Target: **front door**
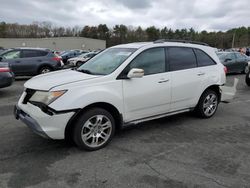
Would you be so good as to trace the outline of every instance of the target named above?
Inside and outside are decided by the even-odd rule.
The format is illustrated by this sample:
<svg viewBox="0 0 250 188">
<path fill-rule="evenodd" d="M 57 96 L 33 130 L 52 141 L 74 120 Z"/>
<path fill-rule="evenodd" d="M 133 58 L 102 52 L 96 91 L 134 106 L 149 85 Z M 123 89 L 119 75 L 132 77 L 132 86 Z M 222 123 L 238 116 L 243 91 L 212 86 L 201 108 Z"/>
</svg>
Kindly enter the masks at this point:
<svg viewBox="0 0 250 188">
<path fill-rule="evenodd" d="M 141 78 L 137 78 L 127 79 L 123 80 L 124 109 L 125 113 L 124 120 L 126 122 L 142 119 L 148 117 L 152 117 L 156 115 L 163 114 L 168 112 L 170 108 L 171 94 L 171 80 L 170 73 L 166 71 L 166 62 L 165 58 L 166 56 L 164 48 L 153 48 L 145 51 L 138 55 L 130 64 L 126 69 L 131 70 L 132 68 L 136 68 L 143 69 L 145 75 Z"/>
</svg>

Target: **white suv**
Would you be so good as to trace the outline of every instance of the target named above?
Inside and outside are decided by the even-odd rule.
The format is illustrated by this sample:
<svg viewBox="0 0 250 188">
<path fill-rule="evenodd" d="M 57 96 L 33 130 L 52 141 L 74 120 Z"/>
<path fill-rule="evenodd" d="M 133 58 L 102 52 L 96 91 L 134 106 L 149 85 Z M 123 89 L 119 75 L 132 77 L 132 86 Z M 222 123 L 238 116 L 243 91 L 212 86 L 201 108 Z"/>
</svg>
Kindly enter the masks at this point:
<svg viewBox="0 0 250 188">
<path fill-rule="evenodd" d="M 25 90 L 20 99 L 15 109 L 15 115 L 17 119 L 20 119 L 29 126 L 32 130 L 40 135 L 54 139 L 64 139 L 71 138 L 81 148 L 89 150 L 97 150 L 107 145 L 114 135 L 115 129 L 142 122 L 179 113 L 191 111 L 196 111 L 199 116 L 204 118 L 208 118 L 214 115 L 220 102 L 221 92 L 220 86 L 224 85 L 225 81 L 225 68 L 220 62 L 213 48 L 205 45 L 189 42 L 181 41 L 177 42 L 160 40 L 155 42 L 125 44 L 112 47 L 99 54 L 76 70 L 65 70 L 34 77 L 25 83 Z"/>
</svg>

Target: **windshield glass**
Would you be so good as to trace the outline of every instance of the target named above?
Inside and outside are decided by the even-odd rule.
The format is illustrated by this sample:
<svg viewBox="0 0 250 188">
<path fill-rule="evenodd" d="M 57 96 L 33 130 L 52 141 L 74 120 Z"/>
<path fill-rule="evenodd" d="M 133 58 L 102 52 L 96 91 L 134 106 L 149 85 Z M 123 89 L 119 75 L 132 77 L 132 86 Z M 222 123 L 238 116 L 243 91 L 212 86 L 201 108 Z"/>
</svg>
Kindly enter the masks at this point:
<svg viewBox="0 0 250 188">
<path fill-rule="evenodd" d="M 84 70 L 93 73 L 91 74 L 103 75 L 107 75 L 111 73 L 119 67 L 136 49 L 130 48 L 112 48 L 106 50 L 100 54 L 91 59 L 77 69 L 79 71 L 80 71 Z"/>
<path fill-rule="evenodd" d="M 82 53 L 81 55 L 77 56 L 83 58 L 89 53 L 84 53 L 86 52 Z"/>
</svg>

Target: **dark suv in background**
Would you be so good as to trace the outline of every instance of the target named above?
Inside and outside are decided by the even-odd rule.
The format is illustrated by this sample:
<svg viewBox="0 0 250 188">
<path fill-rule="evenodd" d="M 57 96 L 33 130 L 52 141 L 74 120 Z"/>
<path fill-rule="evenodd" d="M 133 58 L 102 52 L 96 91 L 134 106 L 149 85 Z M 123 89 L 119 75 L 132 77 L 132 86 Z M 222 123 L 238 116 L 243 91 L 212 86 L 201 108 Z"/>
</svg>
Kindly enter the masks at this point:
<svg viewBox="0 0 250 188">
<path fill-rule="evenodd" d="M 16 76 L 23 76 L 34 75 L 46 73 L 52 71 L 61 69 L 63 65 L 61 58 L 53 53 L 53 52 L 47 49 L 35 48 L 15 48 L 6 51 L 0 54 L 0 61 L 4 62 L 8 62 L 10 65 L 12 70 Z"/>
</svg>

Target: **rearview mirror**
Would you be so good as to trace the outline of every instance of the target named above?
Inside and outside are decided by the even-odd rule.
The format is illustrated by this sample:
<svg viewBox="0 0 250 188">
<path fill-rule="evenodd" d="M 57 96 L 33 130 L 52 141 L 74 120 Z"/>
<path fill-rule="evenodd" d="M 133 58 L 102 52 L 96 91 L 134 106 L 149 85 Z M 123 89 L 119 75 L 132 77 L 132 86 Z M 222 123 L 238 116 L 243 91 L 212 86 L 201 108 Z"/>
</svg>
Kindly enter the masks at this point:
<svg viewBox="0 0 250 188">
<path fill-rule="evenodd" d="M 129 78 L 142 78 L 144 75 L 144 70 L 142 69 L 134 68 L 130 70 L 127 76 Z"/>
</svg>

